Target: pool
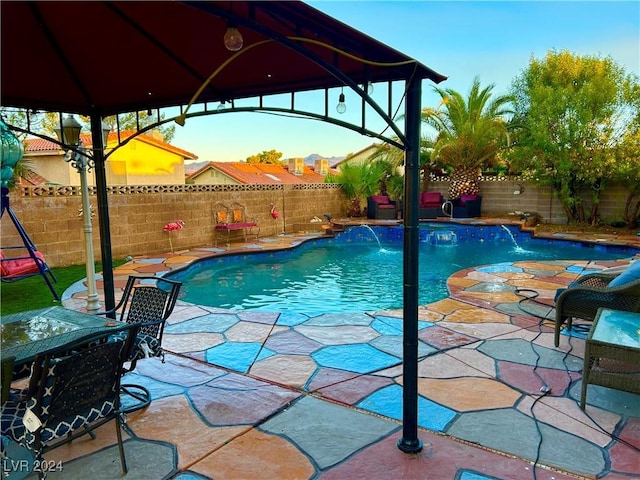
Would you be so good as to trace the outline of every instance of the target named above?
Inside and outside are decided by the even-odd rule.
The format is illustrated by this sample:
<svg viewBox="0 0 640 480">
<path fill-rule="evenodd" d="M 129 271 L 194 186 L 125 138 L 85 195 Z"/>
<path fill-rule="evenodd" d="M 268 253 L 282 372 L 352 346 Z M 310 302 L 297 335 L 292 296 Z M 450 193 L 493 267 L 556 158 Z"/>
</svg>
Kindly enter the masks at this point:
<svg viewBox="0 0 640 480">
<path fill-rule="evenodd" d="M 403 228 L 399 226 L 379 227 L 358 226 L 348 228 L 331 239 L 319 239 L 304 243 L 295 249 L 216 257 L 199 261 L 182 270 L 171 273 L 170 278 L 183 282 L 181 299 L 190 303 L 228 309 L 302 313 L 313 315 L 328 313 L 362 312 L 401 308 L 403 301 Z M 515 227 L 451 225 L 437 223 L 422 225 L 420 229 L 419 304 L 428 304 L 444 298 L 449 294 L 445 284 L 448 277 L 457 271 L 470 267 L 523 260 L 600 260 L 630 258 L 638 249 L 556 240 L 535 239 Z"/>
</svg>

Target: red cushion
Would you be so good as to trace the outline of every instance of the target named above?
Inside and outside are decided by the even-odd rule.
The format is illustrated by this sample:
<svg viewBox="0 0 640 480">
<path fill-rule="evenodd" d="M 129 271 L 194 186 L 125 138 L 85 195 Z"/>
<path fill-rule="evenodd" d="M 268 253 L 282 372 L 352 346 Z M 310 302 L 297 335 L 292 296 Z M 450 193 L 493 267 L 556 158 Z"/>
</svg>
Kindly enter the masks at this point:
<svg viewBox="0 0 640 480">
<path fill-rule="evenodd" d="M 479 197 L 479 195 L 475 194 L 464 194 L 466 195 L 461 195 L 460 200 L 460 206 L 465 206 L 467 201 L 477 200 Z"/>
<path fill-rule="evenodd" d="M 382 195 L 379 195 L 375 196 L 371 196 L 371 200 L 378 204 L 389 204 L 389 197 L 387 196 Z"/>
<path fill-rule="evenodd" d="M 3 278 L 9 278 L 16 277 L 33 273 L 39 273 L 38 267 L 35 261 L 31 258 L 6 259 L 0 251 L 0 257 L 2 260 L 0 263 L 1 267 L 0 272 Z M 44 258 L 40 251 L 36 251 L 35 255 L 44 262 Z"/>
<path fill-rule="evenodd" d="M 419 201 L 421 207 L 436 207 L 441 205 L 443 201 L 442 196 L 439 192 L 422 192 L 420 198 L 420 203 Z"/>
</svg>

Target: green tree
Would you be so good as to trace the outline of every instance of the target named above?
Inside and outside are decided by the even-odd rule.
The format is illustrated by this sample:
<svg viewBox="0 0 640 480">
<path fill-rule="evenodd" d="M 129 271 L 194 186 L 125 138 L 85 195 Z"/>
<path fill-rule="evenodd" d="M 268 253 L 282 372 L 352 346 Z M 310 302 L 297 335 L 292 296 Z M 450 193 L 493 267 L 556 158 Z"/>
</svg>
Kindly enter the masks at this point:
<svg viewBox="0 0 640 480">
<path fill-rule="evenodd" d="M 477 76 L 472 83 L 467 99 L 453 89 L 433 88 L 441 96 L 441 104 L 436 108 L 425 108 L 422 112 L 423 123 L 435 129 L 436 135 L 432 157 L 453 170 L 452 178 L 448 195 L 450 199 L 458 198 L 463 194 L 479 194 L 479 177 L 481 169 L 492 167 L 497 161 L 499 152 L 508 144 L 511 125 L 508 121 L 512 113 L 511 106 L 513 98 L 509 95 L 492 96 L 493 84 L 481 89 L 480 81 Z"/>
<path fill-rule="evenodd" d="M 281 158 L 283 154 L 273 149 L 269 151 L 264 151 L 255 155 L 246 158 L 247 163 L 254 163 L 277 164 L 282 164 Z"/>
<path fill-rule="evenodd" d="M 59 124 L 60 120 L 60 114 L 55 112 L 35 112 L 31 111 L 2 109 L 2 116 L 7 118 L 9 123 L 24 129 L 29 128 L 32 132 L 56 138 L 55 129 Z M 106 117 L 102 120 L 115 131 L 117 127 L 122 131 L 135 130 L 141 129 L 154 123 L 157 121 L 157 116 L 154 110 L 150 116 L 147 111 L 141 111 L 136 117 L 136 112 L 132 112 L 118 115 L 117 120 L 115 116 Z M 157 129 L 161 132 L 165 142 L 170 143 L 175 135 L 175 124 L 160 125 Z M 83 116 L 79 116 L 75 118 L 83 124 L 83 132 L 90 132 L 90 118 Z M 165 118 L 165 114 L 160 114 L 161 119 Z"/>
<path fill-rule="evenodd" d="M 613 180 L 626 188 L 628 193 L 624 203 L 623 216 L 623 220 L 629 228 L 635 228 L 639 226 L 640 222 L 640 128 L 625 134 L 615 150 L 615 162 L 614 169 L 612 173 Z"/>
<path fill-rule="evenodd" d="M 510 156 L 514 166 L 530 174 L 534 182 L 551 187 L 563 206 L 568 222 L 585 222 L 597 223 L 600 194 L 616 170 L 616 150 L 629 128 L 637 128 L 639 119 L 637 79 L 629 75 L 610 58 L 603 59 L 592 56 L 577 56 L 565 51 L 550 51 L 543 60 L 531 59 L 529 67 L 514 80 L 511 91 L 515 99 L 515 122 L 520 125 Z M 584 201 L 583 194 L 589 196 L 589 202 Z"/>
<path fill-rule="evenodd" d="M 329 175 L 325 176 L 325 183 L 336 183 L 342 186 L 342 188 L 349 202 L 348 213 L 350 216 L 357 217 L 362 215 L 362 206 L 363 202 L 367 197 L 376 193 L 379 189 L 379 181 L 385 172 L 381 164 L 376 162 L 370 163 L 347 163 L 342 164 L 339 171 L 336 175 Z"/>
</svg>

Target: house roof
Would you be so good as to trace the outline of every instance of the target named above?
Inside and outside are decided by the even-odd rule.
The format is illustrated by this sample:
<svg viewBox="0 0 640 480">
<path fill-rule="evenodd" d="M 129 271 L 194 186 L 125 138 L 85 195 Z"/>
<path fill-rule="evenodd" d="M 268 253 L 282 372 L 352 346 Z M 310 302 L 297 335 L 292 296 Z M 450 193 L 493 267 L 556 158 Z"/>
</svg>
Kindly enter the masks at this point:
<svg viewBox="0 0 640 480">
<path fill-rule="evenodd" d="M 197 101 L 215 102 L 267 95 L 365 84 L 369 82 L 405 80 L 411 78 L 430 79 L 438 83 L 446 78 L 423 64 L 300 1 L 155 1 L 135 2 L 86 0 L 74 2 L 44 1 L 22 1 L 0 2 L 0 66 L 2 73 L 0 92 L 3 106 L 102 116 L 187 104 L 204 84 Z M 244 39 L 244 48 L 234 53 L 224 48 L 223 37 L 230 21 L 237 26 Z M 115 64 L 107 60 L 107 52 L 121 52 Z"/>
<path fill-rule="evenodd" d="M 258 163 L 234 162 L 210 162 L 188 176 L 193 179 L 212 169 L 216 170 L 243 184 L 277 184 L 324 183 L 324 176 L 318 173 L 312 168 L 305 165 L 301 175 L 297 175 L 290 173 L 287 167 L 283 165 Z"/>
<path fill-rule="evenodd" d="M 175 154 L 189 160 L 194 160 L 198 158 L 195 154 L 179 148 L 172 145 L 151 135 L 145 134 L 140 134 L 134 140 L 143 142 L 164 150 Z M 24 139 L 24 153 L 47 152 L 57 152 L 61 151 L 60 146 L 53 142 L 37 137 Z M 92 145 L 91 133 L 82 133 L 81 138 L 83 145 L 88 146 Z M 120 135 L 120 139 L 125 139 L 135 134 L 135 131 L 123 131 Z M 113 132 L 109 134 L 109 139 L 115 140 L 117 134 Z"/>
</svg>

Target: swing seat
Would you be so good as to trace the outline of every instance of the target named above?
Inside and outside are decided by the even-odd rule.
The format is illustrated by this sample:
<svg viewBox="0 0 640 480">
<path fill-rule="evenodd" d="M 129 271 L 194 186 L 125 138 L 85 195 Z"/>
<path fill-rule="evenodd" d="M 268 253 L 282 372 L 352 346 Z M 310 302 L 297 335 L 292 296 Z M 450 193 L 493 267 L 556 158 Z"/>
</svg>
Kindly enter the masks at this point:
<svg viewBox="0 0 640 480">
<path fill-rule="evenodd" d="M 31 257 L 27 255 L 13 258 L 6 258 L 4 252 L 0 251 L 0 277 L 3 282 L 10 282 L 17 281 L 35 275 L 40 275 L 41 271 L 52 274 L 41 252 L 34 251 L 36 258 L 35 260 Z"/>
</svg>

